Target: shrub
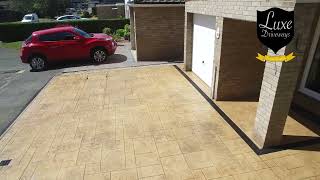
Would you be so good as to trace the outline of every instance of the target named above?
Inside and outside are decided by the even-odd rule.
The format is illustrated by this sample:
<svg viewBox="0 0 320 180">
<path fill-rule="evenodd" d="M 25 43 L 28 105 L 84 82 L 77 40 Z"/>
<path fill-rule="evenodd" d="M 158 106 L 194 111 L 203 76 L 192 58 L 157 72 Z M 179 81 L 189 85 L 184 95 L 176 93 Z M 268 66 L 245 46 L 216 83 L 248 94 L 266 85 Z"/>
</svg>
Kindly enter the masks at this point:
<svg viewBox="0 0 320 180">
<path fill-rule="evenodd" d="M 130 32 L 130 25 L 128 24 L 127 23 L 124 27 L 124 29 L 126 32 Z"/>
<path fill-rule="evenodd" d="M 84 18 L 91 18 L 91 16 L 89 12 L 87 11 L 83 11 L 81 17 Z"/>
<path fill-rule="evenodd" d="M 130 25 L 128 24 L 127 23 L 124 27 L 125 32 L 124 37 L 126 40 L 129 40 L 130 36 Z"/>
<path fill-rule="evenodd" d="M 111 35 L 113 39 L 114 40 L 118 42 L 123 38 L 115 33 L 113 34 L 111 34 Z"/>
<path fill-rule="evenodd" d="M 0 23 L 2 22 L 6 22 L 21 21 L 24 15 L 20 12 L 9 10 L 0 10 Z"/>
<path fill-rule="evenodd" d="M 112 29 L 107 27 L 105 27 L 102 32 L 105 34 L 109 34 L 108 35 L 112 34 Z"/>
<path fill-rule="evenodd" d="M 124 37 L 125 33 L 125 30 L 123 29 L 119 29 L 117 30 L 116 31 L 116 35 L 121 36 L 119 37 Z"/>
<path fill-rule="evenodd" d="M 56 27 L 58 25 L 65 25 L 67 24 L 78 27 L 81 29 L 90 33 L 99 33 L 105 27 L 109 27 L 113 31 L 114 31 L 123 27 L 124 27 L 124 25 L 130 23 L 128 19 L 119 20 L 119 19 L 112 19 L 107 20 L 82 20 L 70 21 L 60 22 L 56 21 L 50 22 L 28 23 L 0 23 L 0 41 L 7 42 L 21 41 L 25 39 L 29 36 L 35 31 L 40 30 Z"/>
<path fill-rule="evenodd" d="M 97 14 L 97 8 L 96 7 L 92 7 L 92 11 L 91 15 L 94 16 L 98 15 Z"/>
</svg>

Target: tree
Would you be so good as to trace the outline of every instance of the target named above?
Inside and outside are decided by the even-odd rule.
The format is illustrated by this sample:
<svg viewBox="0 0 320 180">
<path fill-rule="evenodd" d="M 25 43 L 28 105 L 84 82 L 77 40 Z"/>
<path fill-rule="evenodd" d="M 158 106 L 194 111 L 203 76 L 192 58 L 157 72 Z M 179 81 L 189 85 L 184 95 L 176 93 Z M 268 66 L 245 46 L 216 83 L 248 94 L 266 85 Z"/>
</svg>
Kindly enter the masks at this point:
<svg viewBox="0 0 320 180">
<path fill-rule="evenodd" d="M 35 12 L 41 16 L 44 17 L 50 17 L 52 18 L 63 13 L 64 13 L 66 8 L 69 7 L 70 0 L 22 0 L 10 0 L 11 2 L 11 8 L 16 11 L 19 11 L 25 13 L 30 13 Z"/>
<path fill-rule="evenodd" d="M 10 8 L 15 11 L 19 11 L 20 12 L 25 13 L 31 10 L 32 8 L 32 3 L 27 2 L 29 1 L 21 0 L 9 0 L 11 1 L 10 4 Z"/>
</svg>

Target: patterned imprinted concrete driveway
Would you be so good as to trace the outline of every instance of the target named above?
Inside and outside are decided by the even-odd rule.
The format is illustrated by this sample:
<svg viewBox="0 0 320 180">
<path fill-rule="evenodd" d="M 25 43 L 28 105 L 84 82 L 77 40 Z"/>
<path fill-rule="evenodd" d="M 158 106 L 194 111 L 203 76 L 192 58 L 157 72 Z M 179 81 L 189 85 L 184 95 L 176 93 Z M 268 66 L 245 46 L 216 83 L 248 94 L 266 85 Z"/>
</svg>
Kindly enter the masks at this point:
<svg viewBox="0 0 320 180">
<path fill-rule="evenodd" d="M 260 156 L 256 155 L 249 147 L 190 84 L 173 66 L 155 66 L 151 67 L 107 70 L 64 74 L 54 78 L 27 108 L 0 140 L 0 160 L 12 159 L 9 165 L 0 167 L 0 179 L 24 179 L 45 180 L 58 179 L 75 180 L 79 179 L 92 180 L 133 180 L 137 179 L 152 180 L 169 179 L 176 180 L 185 179 L 196 180 L 221 178 L 226 179 L 302 179 L 306 178 L 319 179 L 320 171 L 320 151 L 304 150 L 288 150 Z"/>
</svg>

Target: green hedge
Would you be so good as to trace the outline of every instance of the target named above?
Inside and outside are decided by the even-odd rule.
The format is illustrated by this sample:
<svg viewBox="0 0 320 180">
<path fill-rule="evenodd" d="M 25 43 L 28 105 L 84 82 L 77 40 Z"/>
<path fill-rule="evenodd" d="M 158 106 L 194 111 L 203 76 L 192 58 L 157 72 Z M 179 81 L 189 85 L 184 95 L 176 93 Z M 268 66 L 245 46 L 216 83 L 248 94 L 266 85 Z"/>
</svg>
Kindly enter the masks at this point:
<svg viewBox="0 0 320 180">
<path fill-rule="evenodd" d="M 127 19 L 110 19 L 106 20 L 82 20 L 62 22 L 50 22 L 28 23 L 0 23 L 0 41 L 7 42 L 21 41 L 25 39 L 32 34 L 32 32 L 39 30 L 47 29 L 50 28 L 55 27 L 58 25 L 68 24 L 74 26 L 78 27 L 83 30 L 90 33 L 97 33 L 102 32 L 103 27 L 108 27 L 112 29 L 112 32 L 122 28 L 126 25 L 124 24 L 128 24 L 131 22 Z"/>
</svg>

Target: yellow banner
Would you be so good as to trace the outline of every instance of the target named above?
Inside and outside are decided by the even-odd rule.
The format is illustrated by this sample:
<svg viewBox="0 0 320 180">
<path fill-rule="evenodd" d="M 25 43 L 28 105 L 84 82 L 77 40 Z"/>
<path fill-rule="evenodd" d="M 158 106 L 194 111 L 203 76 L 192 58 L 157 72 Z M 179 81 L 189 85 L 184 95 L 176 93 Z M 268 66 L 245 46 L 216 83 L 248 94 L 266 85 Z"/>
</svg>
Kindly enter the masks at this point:
<svg viewBox="0 0 320 180">
<path fill-rule="evenodd" d="M 279 62 L 287 62 L 292 60 L 296 57 L 293 54 L 293 52 L 288 55 L 274 56 L 265 55 L 261 55 L 259 52 L 258 55 L 256 58 L 261 61 L 266 62 L 264 61 Z"/>
</svg>

